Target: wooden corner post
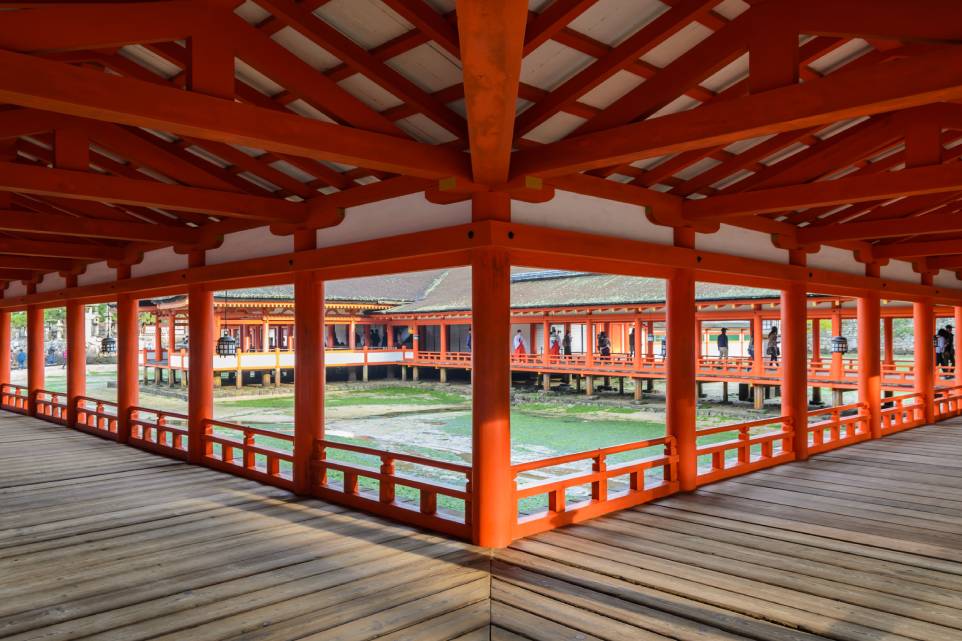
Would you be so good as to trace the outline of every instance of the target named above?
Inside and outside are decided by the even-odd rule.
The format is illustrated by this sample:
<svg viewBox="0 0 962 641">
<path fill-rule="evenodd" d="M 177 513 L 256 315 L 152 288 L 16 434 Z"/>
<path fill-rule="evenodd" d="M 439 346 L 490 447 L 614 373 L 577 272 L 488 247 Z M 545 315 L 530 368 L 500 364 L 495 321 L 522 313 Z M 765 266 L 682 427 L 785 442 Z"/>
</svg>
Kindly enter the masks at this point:
<svg viewBox="0 0 962 641">
<path fill-rule="evenodd" d="M 922 395 L 922 402 L 924 407 L 925 423 L 931 423 L 934 419 L 934 351 L 933 338 L 935 334 L 935 323 L 933 305 L 931 300 L 924 300 L 913 303 L 915 373 L 914 374 L 914 391 Z"/>
<path fill-rule="evenodd" d="M 118 442 L 125 443 L 129 441 L 131 430 L 130 421 L 130 407 L 137 405 L 139 397 L 139 367 L 138 363 L 139 351 L 138 338 L 139 334 L 138 311 L 138 300 L 127 294 L 117 297 L 117 340 L 118 368 L 117 372 L 118 390 L 117 396 L 118 414 L 118 429 L 117 434 Z"/>
<path fill-rule="evenodd" d="M 190 351 L 188 365 L 188 460 L 195 464 L 202 464 L 210 448 L 205 437 L 208 429 L 207 421 L 213 418 L 213 367 L 214 345 L 213 291 L 204 285 L 192 285 L 188 291 L 188 331 Z"/>
<path fill-rule="evenodd" d="M 503 547 L 510 543 L 517 509 L 512 497 L 514 480 L 511 469 L 510 407 L 510 259 L 507 250 L 495 248 L 475 249 L 472 258 L 472 329 L 473 387 L 472 454 L 473 472 L 471 482 L 473 498 L 471 514 L 473 543 L 485 547 Z"/>
<path fill-rule="evenodd" d="M 308 495 L 315 482 L 312 472 L 312 461 L 316 440 L 324 437 L 324 392 L 325 388 L 324 315 L 324 283 L 315 272 L 299 272 L 295 277 L 295 342 L 297 349 L 295 360 L 295 416 L 293 476 L 295 493 L 302 495 Z"/>
</svg>

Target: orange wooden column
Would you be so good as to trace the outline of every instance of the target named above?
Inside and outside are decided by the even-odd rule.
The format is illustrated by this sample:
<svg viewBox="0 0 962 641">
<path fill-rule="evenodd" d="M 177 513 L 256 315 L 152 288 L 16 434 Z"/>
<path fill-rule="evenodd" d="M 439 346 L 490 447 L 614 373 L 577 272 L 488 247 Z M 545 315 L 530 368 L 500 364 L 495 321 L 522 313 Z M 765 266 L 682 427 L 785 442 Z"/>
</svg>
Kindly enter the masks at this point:
<svg viewBox="0 0 962 641">
<path fill-rule="evenodd" d="M 752 359 L 753 363 L 753 374 L 759 375 L 764 371 L 765 348 L 765 338 L 763 332 L 763 328 L 762 319 L 756 305 L 751 318 L 751 333 L 754 352 Z"/>
<path fill-rule="evenodd" d="M 139 401 L 139 386 L 138 363 L 139 350 L 138 339 L 138 300 L 129 295 L 120 295 L 117 301 L 117 361 L 118 365 L 117 376 L 118 390 L 117 394 L 118 420 L 117 438 L 119 443 L 128 443 L 130 436 L 129 408 L 137 405 Z"/>
<path fill-rule="evenodd" d="M 867 404 L 870 430 L 872 438 L 881 438 L 881 424 L 880 420 L 881 404 L 881 362 L 879 329 L 881 310 L 880 297 L 877 292 L 865 292 L 857 301 L 857 321 L 859 370 L 858 381 L 859 401 Z M 878 276 L 877 266 L 873 274 L 871 264 L 867 269 L 867 275 Z"/>
<path fill-rule="evenodd" d="M 192 285 L 188 291 L 188 327 L 190 342 L 190 349 L 188 367 L 189 384 L 188 391 L 188 443 L 189 449 L 188 458 L 191 463 L 201 464 L 211 449 L 204 437 L 208 430 L 205 421 L 213 418 L 213 367 L 214 345 L 213 291 L 202 285 Z"/>
<path fill-rule="evenodd" d="M 295 494 L 308 495 L 317 480 L 313 478 L 311 463 L 315 449 L 315 441 L 324 437 L 325 354 L 324 349 L 324 283 L 315 272 L 298 272 L 294 278 L 295 298 L 295 343 L 297 347 L 295 358 L 295 412 L 293 478 Z"/>
<path fill-rule="evenodd" d="M 68 426 L 72 427 L 76 426 L 76 398 L 86 394 L 86 347 L 85 324 L 85 306 L 81 301 L 69 300 L 66 305 L 67 361 L 67 391 L 68 403 L 67 416 Z"/>
<path fill-rule="evenodd" d="M 689 269 L 678 269 L 667 281 L 666 320 L 666 424 L 667 434 L 676 437 L 679 457 L 679 481 L 682 492 L 695 490 L 697 477 L 696 439 L 695 328 L 695 300 L 694 271 Z"/>
<path fill-rule="evenodd" d="M 821 322 L 819 318 L 813 318 L 811 321 L 812 343 L 812 358 L 811 360 L 813 364 L 821 364 L 820 330 Z"/>
<path fill-rule="evenodd" d="M 782 352 L 782 415 L 791 418 L 794 433 L 793 444 L 796 460 L 805 460 L 808 456 L 808 441 L 807 418 L 808 406 L 807 383 L 807 323 L 806 292 L 803 284 L 791 283 L 781 294 Z"/>
<path fill-rule="evenodd" d="M 894 364 L 894 350 L 893 317 L 888 316 L 883 319 L 884 349 L 884 363 L 889 364 Z"/>
<path fill-rule="evenodd" d="M 10 383 L 11 367 L 11 340 L 12 336 L 11 327 L 11 311 L 4 309 L 0 311 L 0 384 L 5 384 Z"/>
<path fill-rule="evenodd" d="M 36 391 L 43 388 L 45 377 L 44 369 L 45 365 L 44 358 L 44 310 L 38 306 L 32 305 L 27 307 L 27 342 L 28 390 L 29 397 L 28 412 L 31 416 L 36 416 L 36 406 L 35 399 Z"/>
<path fill-rule="evenodd" d="M 473 476 L 471 486 L 473 491 L 472 514 L 472 539 L 475 544 L 486 547 L 504 547 L 511 541 L 518 506 L 513 498 L 514 480 L 511 468 L 510 403 L 510 261 L 508 252 L 502 249 L 488 248 L 474 251 L 472 258 L 472 354 L 473 363 L 472 384 L 473 395 L 472 446 Z"/>
<path fill-rule="evenodd" d="M 954 342 L 956 361 L 958 360 L 959 347 L 959 333 L 962 332 L 962 306 L 954 306 L 954 323 L 953 333 L 955 337 Z M 954 372 L 955 382 L 956 385 L 962 385 L 962 367 L 956 363 Z M 9 353 L 6 361 L 9 369 Z"/>
<path fill-rule="evenodd" d="M 913 303 L 915 368 L 914 375 L 914 391 L 922 395 L 926 423 L 932 423 L 934 416 L 934 353 L 933 338 L 935 331 L 935 323 L 933 306 L 930 299 Z"/>
</svg>

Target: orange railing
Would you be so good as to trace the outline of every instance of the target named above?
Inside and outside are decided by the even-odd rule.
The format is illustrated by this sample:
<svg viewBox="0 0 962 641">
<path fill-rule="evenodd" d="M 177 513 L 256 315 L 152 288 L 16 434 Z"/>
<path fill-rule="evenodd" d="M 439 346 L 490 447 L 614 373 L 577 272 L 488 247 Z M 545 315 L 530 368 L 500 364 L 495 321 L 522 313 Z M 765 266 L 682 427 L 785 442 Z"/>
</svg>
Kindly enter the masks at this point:
<svg viewBox="0 0 962 641">
<path fill-rule="evenodd" d="M 962 412 L 962 385 L 935 390 L 934 409 L 934 420 L 939 421 L 959 416 Z"/>
<path fill-rule="evenodd" d="M 287 489 L 293 489 L 291 468 L 293 464 L 293 435 L 216 420 L 208 419 L 203 421 L 204 433 L 204 460 L 211 467 Z M 283 449 L 262 442 L 267 439 L 281 441 Z"/>
<path fill-rule="evenodd" d="M 13 384 L 2 384 L 0 387 L 0 406 L 4 409 L 24 414 L 28 412 L 29 408 L 29 392 L 27 387 Z"/>
<path fill-rule="evenodd" d="M 868 407 L 865 403 L 856 403 L 847 405 L 836 406 L 810 411 L 808 415 L 809 453 L 813 454 L 834 449 L 870 438 Z"/>
<path fill-rule="evenodd" d="M 517 464 L 511 467 L 516 483 L 512 504 L 518 509 L 522 500 L 547 496 L 547 509 L 518 517 L 513 537 L 518 538 L 647 502 L 678 491 L 677 474 L 678 459 L 675 438 L 668 436 L 648 440 Z M 590 462 L 590 470 L 582 469 L 569 474 L 523 485 L 518 484 L 519 476 L 554 467 L 585 468 Z M 638 457 L 613 463 L 608 458 L 621 453 L 635 452 L 639 454 L 648 448 L 659 448 L 660 452 L 654 455 Z M 567 497 L 568 489 L 590 486 L 590 496 L 569 505 Z M 661 473 L 649 476 L 648 471 L 660 469 Z M 611 481 L 622 478 L 621 483 Z"/>
<path fill-rule="evenodd" d="M 68 406 L 65 394 L 39 389 L 34 392 L 36 412 L 36 416 L 55 423 L 66 424 L 67 420 Z"/>
<path fill-rule="evenodd" d="M 183 460 L 187 460 L 187 447 L 188 431 L 187 426 L 188 416 L 183 414 L 140 407 L 130 407 L 128 411 L 130 430 L 130 443 L 138 447 Z"/>
<path fill-rule="evenodd" d="M 696 445 L 696 455 L 699 465 L 697 480 L 698 485 L 709 483 L 792 460 L 793 456 L 791 447 L 792 429 L 790 417 L 783 416 L 696 430 L 696 442 L 707 437 L 732 433 L 735 437 L 719 442 L 712 442 Z"/>
<path fill-rule="evenodd" d="M 76 422 L 76 428 L 98 435 L 116 440 L 118 420 L 116 403 L 79 395 L 75 400 Z"/>
<path fill-rule="evenodd" d="M 313 463 L 315 478 L 314 492 L 318 497 L 463 538 L 470 538 L 471 488 L 471 466 L 322 439 L 317 439 L 314 444 Z M 445 471 L 464 478 L 462 487 L 399 473 L 396 466 L 400 462 L 409 466 Z M 334 460 L 329 457 L 331 451 L 348 452 L 361 457 L 372 457 L 378 461 L 377 466 L 366 466 L 359 463 Z M 463 506 L 463 510 L 438 508 L 438 496 Z M 398 488 L 412 496 L 398 496 Z M 340 476 L 340 483 L 335 482 L 332 476 Z"/>
<path fill-rule="evenodd" d="M 925 417 L 923 396 L 920 392 L 882 399 L 881 422 L 881 430 L 884 435 L 919 426 L 925 424 Z"/>
</svg>

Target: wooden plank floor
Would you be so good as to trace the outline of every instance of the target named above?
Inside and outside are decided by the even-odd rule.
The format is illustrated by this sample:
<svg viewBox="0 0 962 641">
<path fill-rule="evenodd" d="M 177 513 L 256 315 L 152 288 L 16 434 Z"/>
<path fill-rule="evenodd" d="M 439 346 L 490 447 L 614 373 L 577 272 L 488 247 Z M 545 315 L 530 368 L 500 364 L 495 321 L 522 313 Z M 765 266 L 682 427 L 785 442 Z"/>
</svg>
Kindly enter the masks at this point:
<svg viewBox="0 0 962 641">
<path fill-rule="evenodd" d="M 296 499 L 289 493 L 211 470 L 183 464 L 34 419 L 0 412 L 0 639 L 78 639 L 210 641 L 228 639 L 268 641 L 288 639 L 430 641 L 489 639 L 490 557 L 469 546 L 317 501 Z"/>
<path fill-rule="evenodd" d="M 807 462 L 786 465 L 712 485 L 689 495 L 676 496 L 580 525 L 532 537 L 495 554 L 491 586 L 492 640 L 641 640 L 645 639 L 803 641 L 826 638 L 847 641 L 931 640 L 962 641 L 962 418 L 820 455 Z"/>
</svg>

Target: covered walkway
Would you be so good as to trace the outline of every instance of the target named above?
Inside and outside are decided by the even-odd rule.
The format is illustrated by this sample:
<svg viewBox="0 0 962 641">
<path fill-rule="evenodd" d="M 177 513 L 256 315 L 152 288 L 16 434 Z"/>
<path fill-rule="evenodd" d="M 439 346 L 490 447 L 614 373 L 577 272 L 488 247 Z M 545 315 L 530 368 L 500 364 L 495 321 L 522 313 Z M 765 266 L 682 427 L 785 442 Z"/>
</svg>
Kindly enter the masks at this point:
<svg viewBox="0 0 962 641">
<path fill-rule="evenodd" d="M 474 547 L 312 499 L 300 499 L 283 490 L 124 447 L 33 418 L 2 412 L 0 416 L 0 635 L 6 639 L 306 639 L 477 640 L 756 639 L 761 641 L 925 639 L 950 641 L 962 637 L 962 418 L 817 455 L 810 460 L 763 470 L 578 525 L 517 541 L 492 557 Z"/>
<path fill-rule="evenodd" d="M 487 639 L 490 559 L 468 545 L 315 500 L 296 498 L 287 491 L 129 448 L 32 418 L 0 411 L 0 638 L 60 640 L 90 638 L 132 641 L 137 639 L 204 640 L 250 638 L 264 639 L 454 639 L 483 627 Z"/>
</svg>

